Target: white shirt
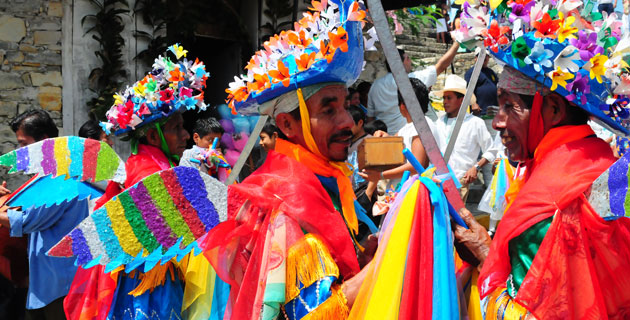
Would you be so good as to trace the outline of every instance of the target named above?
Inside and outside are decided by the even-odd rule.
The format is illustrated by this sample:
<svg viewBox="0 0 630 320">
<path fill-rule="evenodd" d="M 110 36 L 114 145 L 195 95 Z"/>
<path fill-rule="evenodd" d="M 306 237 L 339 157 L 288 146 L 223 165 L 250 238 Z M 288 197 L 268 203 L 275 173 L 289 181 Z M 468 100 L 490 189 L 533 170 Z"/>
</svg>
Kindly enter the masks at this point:
<svg viewBox="0 0 630 320">
<path fill-rule="evenodd" d="M 482 157 L 491 162 L 495 159 L 495 153 L 489 150 L 492 144 L 492 139 L 482 119 L 467 113 L 463 122 L 448 164 L 449 164 L 458 179 L 463 178 L 466 172 L 476 164 L 480 152 L 483 152 Z M 440 147 L 441 152 L 444 154 L 457 118 L 448 118 L 446 114 L 441 114 L 436 122 L 437 131 L 444 143 Z"/>
<path fill-rule="evenodd" d="M 413 122 L 405 124 L 398 132 L 396 135 L 404 138 L 403 139 L 404 147 L 412 151 L 412 142 L 414 137 L 419 136 Z M 428 118 L 425 118 L 434 137 L 439 148 L 440 148 L 441 144 L 440 136 L 438 135 L 436 126 L 432 120 Z M 395 185 L 399 183 L 401 179 L 399 178 L 389 180 L 391 185 Z"/>
<path fill-rule="evenodd" d="M 388 73 L 387 75 L 375 80 L 369 91 L 368 96 L 367 116 L 376 118 L 386 123 L 389 135 L 394 135 L 406 124 L 406 120 L 400 113 L 398 102 L 398 90 L 392 73 Z M 426 68 L 426 69 L 409 73 L 409 77 L 417 78 L 423 82 L 428 88 L 435 84 L 437 80 L 437 72 L 434 66 Z"/>
<path fill-rule="evenodd" d="M 398 132 L 396 135 L 402 137 L 403 137 L 403 142 L 406 149 L 412 150 L 412 143 L 413 137 L 419 136 L 413 123 L 413 122 L 405 124 Z M 431 131 L 431 132 L 436 140 L 438 147 L 441 148 L 441 144 L 443 144 L 441 137 L 438 133 L 435 123 L 429 118 L 425 118 Z"/>
</svg>

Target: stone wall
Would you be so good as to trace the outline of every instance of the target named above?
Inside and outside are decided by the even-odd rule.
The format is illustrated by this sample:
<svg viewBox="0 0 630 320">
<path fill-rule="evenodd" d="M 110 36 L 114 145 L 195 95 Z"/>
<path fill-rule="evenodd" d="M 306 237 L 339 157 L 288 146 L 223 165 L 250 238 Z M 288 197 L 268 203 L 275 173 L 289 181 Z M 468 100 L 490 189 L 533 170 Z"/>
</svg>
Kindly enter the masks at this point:
<svg viewBox="0 0 630 320">
<path fill-rule="evenodd" d="M 0 152 L 4 153 L 14 148 L 16 142 L 13 133 L 7 125 L 11 118 L 26 110 L 34 108 L 42 108 L 50 112 L 58 126 L 62 127 L 61 114 L 62 109 L 61 90 L 62 85 L 61 68 L 61 48 L 62 2 L 26 0 L 22 1 L 6 1 L 0 2 L 0 9 L 3 13 L 0 18 Z"/>
<path fill-rule="evenodd" d="M 13 149 L 17 146 L 15 136 L 8 125 L 11 119 L 21 112 L 35 108 L 42 108 L 49 111 L 58 127 L 62 127 L 62 77 L 61 72 L 62 58 L 61 54 L 62 24 L 62 17 L 63 13 L 61 1 L 28 0 L 5 0 L 0 2 L 0 153 L 4 153 Z"/>
</svg>

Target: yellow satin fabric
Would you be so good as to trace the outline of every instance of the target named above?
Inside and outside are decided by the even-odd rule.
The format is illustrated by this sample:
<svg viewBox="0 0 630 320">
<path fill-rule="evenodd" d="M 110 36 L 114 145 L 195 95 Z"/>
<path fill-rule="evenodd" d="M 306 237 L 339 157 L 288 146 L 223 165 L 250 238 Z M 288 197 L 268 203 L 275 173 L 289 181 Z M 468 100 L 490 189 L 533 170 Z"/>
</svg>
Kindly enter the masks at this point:
<svg viewBox="0 0 630 320">
<path fill-rule="evenodd" d="M 182 314 L 184 319 L 209 319 L 212 305 L 216 274 L 213 268 L 203 254 L 196 255 L 189 254 L 189 260 L 185 275 L 186 283 L 182 305 Z"/>
</svg>

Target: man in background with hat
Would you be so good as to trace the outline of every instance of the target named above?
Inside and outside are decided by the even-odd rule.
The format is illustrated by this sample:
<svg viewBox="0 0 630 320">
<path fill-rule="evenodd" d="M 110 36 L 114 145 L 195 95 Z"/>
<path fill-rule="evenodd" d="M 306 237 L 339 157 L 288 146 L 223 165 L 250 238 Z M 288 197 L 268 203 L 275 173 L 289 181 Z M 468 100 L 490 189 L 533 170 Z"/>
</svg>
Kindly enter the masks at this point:
<svg viewBox="0 0 630 320">
<path fill-rule="evenodd" d="M 462 185 L 460 193 L 464 202 L 466 201 L 469 189 L 468 185 L 476 180 L 478 174 L 483 166 L 494 160 L 494 154 L 488 151 L 492 145 L 492 139 L 487 129 L 483 120 L 469 113 L 467 113 L 464 119 L 449 161 L 450 166 Z M 449 75 L 446 80 L 443 90 L 436 92 L 436 95 L 443 97 L 445 113 L 439 116 L 436 122 L 437 133 L 441 136 L 437 141 L 444 141 L 440 146 L 440 151 L 444 154 L 455 125 L 458 112 L 466 92 L 466 81 L 462 78 L 456 75 Z M 480 152 L 483 152 L 481 159 L 477 160 Z M 473 94 L 472 102 L 474 103 L 475 98 Z"/>
<path fill-rule="evenodd" d="M 398 89 L 393 76 L 387 64 L 386 65 L 388 73 L 384 76 L 375 80 L 370 89 L 368 95 L 368 101 L 367 110 L 368 122 L 378 119 L 383 121 L 387 126 L 388 134 L 395 135 L 406 124 L 406 120 L 400 112 L 397 95 Z M 439 75 L 446 70 L 453 60 L 459 48 L 459 43 L 455 42 L 434 66 L 430 66 L 422 70 L 412 71 L 412 61 L 408 55 L 404 50 L 400 49 L 398 51 L 406 71 L 410 77 L 420 79 L 426 87 L 430 89 L 436 82 Z"/>
</svg>

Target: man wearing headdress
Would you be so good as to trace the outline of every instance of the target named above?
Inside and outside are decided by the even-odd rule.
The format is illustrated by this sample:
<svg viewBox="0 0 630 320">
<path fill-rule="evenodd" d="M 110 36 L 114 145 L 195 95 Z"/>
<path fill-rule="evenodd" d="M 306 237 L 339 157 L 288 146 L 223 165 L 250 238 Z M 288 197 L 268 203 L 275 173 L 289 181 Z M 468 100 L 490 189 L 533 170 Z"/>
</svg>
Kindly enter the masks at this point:
<svg viewBox="0 0 630 320">
<path fill-rule="evenodd" d="M 188 64 L 184 61 L 180 63 L 173 63 L 170 58 L 159 56 L 154 65 L 154 70 L 143 79 L 116 96 L 119 100 L 107 113 L 108 121 L 101 124 L 108 132 L 112 130 L 115 135 L 126 135 L 131 144 L 132 154 L 126 162 L 127 179 L 122 187 L 112 182 L 108 184 L 106 194 L 97 201 L 96 208 L 100 207 L 123 190 L 131 187 L 149 175 L 176 166 L 187 145 L 187 141 L 190 137 L 184 126 L 184 122 L 180 108 L 187 99 L 195 99 L 191 109 L 197 108 L 204 109 L 203 90 L 207 76 L 203 63 Z M 141 268 L 128 273 L 119 269 L 105 273 L 105 267 L 99 265 L 90 269 L 79 268 L 70 293 L 64 303 L 67 315 L 72 319 L 79 318 L 118 319 L 150 317 L 169 318 L 174 314 L 181 316 L 184 291 L 185 260 L 180 264 L 173 260 L 163 265 L 159 264 L 147 272 L 141 272 Z M 191 81 L 175 81 L 170 75 L 178 72 L 190 77 Z M 168 48 L 175 53 L 179 50 L 177 45 Z"/>
<path fill-rule="evenodd" d="M 320 3 L 315 14 L 308 13 L 297 25 L 298 29 L 277 36 L 264 43 L 271 51 L 260 51 L 252 59 L 248 68 L 253 78 L 245 76 L 230 85 L 230 105 L 241 113 L 261 113 L 273 117 L 282 136 L 276 140 L 275 150 L 270 152 L 263 166 L 242 182 L 229 188 L 228 220 L 211 230 L 203 247 L 220 277 L 231 285 L 232 290 L 225 319 L 345 319 L 363 278 L 357 256 L 368 253 L 356 240 L 359 219 L 371 223 L 356 200 L 349 177 L 351 169 L 345 162 L 352 139 L 353 120 L 344 104 L 347 94 L 346 83 L 351 83 L 357 78 L 361 70 L 363 52 L 359 20 L 363 13 L 355 1 Z M 293 44 L 292 52 L 286 55 L 275 45 L 285 41 Z M 326 26 L 327 30 L 310 30 L 317 25 Z M 304 64 L 293 57 L 313 60 Z M 293 35 L 307 38 L 296 42 Z M 321 12 L 335 12 L 325 16 Z M 330 54 L 321 56 L 315 52 Z"/>
<path fill-rule="evenodd" d="M 563 30 L 542 28 L 540 20 L 552 15 L 559 19 L 554 23 L 563 24 L 563 17 L 579 17 L 579 11 L 560 2 L 550 8 L 546 7 L 525 26 L 522 34 L 512 36 L 505 25 L 510 19 L 493 11 L 493 22 L 488 28 L 498 30 L 504 38 L 496 42 L 488 35 L 491 53 L 506 64 L 498 82 L 499 111 L 492 126 L 499 131 L 509 159 L 519 162 L 527 171 L 512 183 L 506 194 L 507 208 L 491 244 L 488 236 L 467 211 L 463 210 L 464 217 L 471 229 L 467 230 L 457 227 L 455 234 L 459 244 L 465 244 L 475 254 L 471 261 L 481 267 L 478 286 L 482 298 L 487 297 L 486 319 L 626 319 L 630 313 L 630 276 L 627 271 L 630 266 L 630 221 L 625 218 L 604 220 L 589 202 L 593 182 L 615 162 L 609 145 L 597 137 L 587 123 L 590 114 L 617 131 L 628 132 L 600 110 L 601 97 L 609 94 L 607 86 L 619 77 L 621 69 L 611 65 L 609 70 L 589 68 L 594 62 L 615 57 L 614 45 L 605 52 L 596 47 L 591 48 L 600 53 L 580 55 L 574 45 L 580 46 L 574 38 L 596 35 L 598 31 L 583 30 L 574 35 L 577 29 L 562 34 Z M 542 49 L 551 63 L 532 59 Z M 572 40 L 550 36 L 556 32 Z M 484 14 L 470 10 L 468 14 Z"/>
</svg>

